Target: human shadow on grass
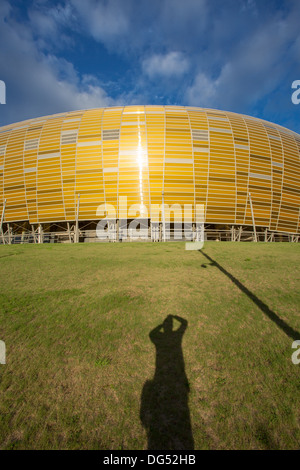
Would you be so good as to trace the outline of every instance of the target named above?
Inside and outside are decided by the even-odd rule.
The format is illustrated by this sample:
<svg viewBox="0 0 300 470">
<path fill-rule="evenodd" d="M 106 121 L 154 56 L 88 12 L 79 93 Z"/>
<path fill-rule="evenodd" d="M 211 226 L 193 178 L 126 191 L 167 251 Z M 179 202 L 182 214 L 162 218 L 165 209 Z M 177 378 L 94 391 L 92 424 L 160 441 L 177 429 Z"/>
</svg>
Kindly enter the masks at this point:
<svg viewBox="0 0 300 470">
<path fill-rule="evenodd" d="M 168 315 L 163 322 L 151 331 L 149 336 L 156 349 L 156 366 L 154 378 L 146 382 L 143 388 L 141 399 L 140 419 L 147 432 L 148 440 L 148 450 L 193 450 L 194 446 L 188 402 L 189 386 L 186 374 L 182 346 L 182 339 L 187 327 L 188 321 L 178 316 Z M 181 323 L 178 329 L 173 329 L 173 319 Z"/>
<path fill-rule="evenodd" d="M 205 257 L 210 261 L 209 265 L 215 266 L 224 274 L 245 294 L 259 307 L 261 311 L 281 329 L 286 335 L 295 340 L 300 339 L 300 333 L 295 330 L 291 327 L 283 320 L 273 311 L 261 300 L 252 292 L 230 273 L 216 261 L 214 260 L 207 254 L 201 250 L 199 250 L 201 254 Z M 201 267 L 206 268 L 206 264 L 202 264 Z"/>
</svg>

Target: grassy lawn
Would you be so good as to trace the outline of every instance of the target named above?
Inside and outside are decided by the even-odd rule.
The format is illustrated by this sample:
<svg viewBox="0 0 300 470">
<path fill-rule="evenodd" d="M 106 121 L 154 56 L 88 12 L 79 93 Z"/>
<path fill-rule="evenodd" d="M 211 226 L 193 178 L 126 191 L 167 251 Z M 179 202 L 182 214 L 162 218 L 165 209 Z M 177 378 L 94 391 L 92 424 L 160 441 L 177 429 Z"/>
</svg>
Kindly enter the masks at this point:
<svg viewBox="0 0 300 470">
<path fill-rule="evenodd" d="M 242 449 L 298 449 L 300 445 L 300 365 L 294 365 L 291 360 L 293 339 L 300 339 L 300 276 L 299 272 L 300 244 L 228 243 L 207 242 L 202 252 L 184 251 L 184 243 L 153 244 L 148 243 L 0 246 L 0 339 L 6 342 L 7 365 L 0 365 L 0 449 L 145 449 L 149 448 Z M 167 317 L 163 330 L 158 329 Z"/>
</svg>

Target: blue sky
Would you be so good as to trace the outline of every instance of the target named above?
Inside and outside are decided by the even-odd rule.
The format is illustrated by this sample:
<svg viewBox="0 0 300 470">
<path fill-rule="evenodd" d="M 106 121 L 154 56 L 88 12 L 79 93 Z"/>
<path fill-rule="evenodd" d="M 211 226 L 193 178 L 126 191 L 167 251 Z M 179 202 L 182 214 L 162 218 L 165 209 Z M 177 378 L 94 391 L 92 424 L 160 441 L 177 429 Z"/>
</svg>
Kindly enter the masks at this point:
<svg viewBox="0 0 300 470">
<path fill-rule="evenodd" d="M 59 1 L 36 0 L 18 1 L 0 0 L 0 79 L 6 82 L 6 105 L 0 105 L 0 125 L 49 114 L 96 107 L 135 104 L 168 104 L 217 108 L 255 116 L 278 123 L 300 133 L 300 105 L 291 104 L 292 82 L 300 79 L 300 0 L 79 0 Z"/>
</svg>

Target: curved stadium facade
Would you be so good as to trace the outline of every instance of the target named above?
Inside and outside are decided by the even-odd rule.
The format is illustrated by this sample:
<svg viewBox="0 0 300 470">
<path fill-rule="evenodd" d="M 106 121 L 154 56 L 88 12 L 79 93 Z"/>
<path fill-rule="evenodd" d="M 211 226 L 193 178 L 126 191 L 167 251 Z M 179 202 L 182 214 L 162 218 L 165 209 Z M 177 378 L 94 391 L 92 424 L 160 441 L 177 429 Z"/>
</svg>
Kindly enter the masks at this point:
<svg viewBox="0 0 300 470">
<path fill-rule="evenodd" d="M 205 230 L 211 233 L 225 229 L 234 234 L 238 229 L 240 234 L 254 229 L 268 235 L 285 233 L 296 237 L 300 230 L 299 212 L 300 202 L 300 135 L 281 126 L 248 116 L 218 110 L 190 107 L 168 106 L 126 106 L 124 107 L 102 108 L 58 114 L 25 121 L 0 128 L 0 213 L 2 217 L 2 242 L 13 239 L 16 235 L 24 237 L 37 233 L 60 234 L 73 241 L 76 229 L 86 240 L 93 237 L 99 216 L 98 206 L 104 204 L 116 207 L 116 220 L 121 219 L 121 202 L 126 196 L 128 208 L 134 204 L 145 208 L 146 215 L 141 213 L 145 227 L 151 231 L 151 205 L 164 202 L 167 206 L 204 204 Z M 193 223 L 194 208 L 190 216 Z"/>
</svg>

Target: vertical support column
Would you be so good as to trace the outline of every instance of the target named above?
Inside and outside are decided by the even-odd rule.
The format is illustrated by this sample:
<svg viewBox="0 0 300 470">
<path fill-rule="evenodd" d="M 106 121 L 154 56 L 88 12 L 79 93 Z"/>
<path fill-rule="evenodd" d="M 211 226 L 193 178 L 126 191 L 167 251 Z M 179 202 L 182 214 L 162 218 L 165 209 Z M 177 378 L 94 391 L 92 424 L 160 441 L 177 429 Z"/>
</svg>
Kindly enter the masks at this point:
<svg viewBox="0 0 300 470">
<path fill-rule="evenodd" d="M 9 223 L 7 223 L 8 233 L 8 243 L 10 246 L 11 242 L 11 229 Z"/>
<path fill-rule="evenodd" d="M 2 226 L 3 226 L 4 217 L 5 213 L 6 201 L 7 201 L 5 198 L 4 203 L 1 217 L 0 228 L 0 232 L 2 236 L 3 244 L 5 243 L 3 232 Z"/>
<path fill-rule="evenodd" d="M 36 243 L 36 239 L 34 226 L 32 224 L 32 231 L 33 241 L 35 245 Z"/>
<path fill-rule="evenodd" d="M 204 242 L 205 240 L 205 227 L 204 223 L 205 222 L 201 223 L 200 228 L 200 240 L 198 241 Z"/>
<path fill-rule="evenodd" d="M 231 241 L 235 241 L 235 230 L 233 225 L 231 228 Z"/>
<path fill-rule="evenodd" d="M 71 234 L 70 230 L 70 226 L 69 222 L 67 222 L 68 234 L 70 243 L 72 243 Z"/>
<path fill-rule="evenodd" d="M 195 225 L 196 232 L 196 236 L 195 241 L 198 242 L 204 242 L 205 236 L 205 228 L 204 223 L 205 219 L 204 210 L 204 205 L 202 204 L 196 204 L 195 209 L 195 213 L 196 227 Z"/>
<path fill-rule="evenodd" d="M 250 205 L 252 218 L 254 234 L 254 241 L 257 242 L 257 238 L 255 222 L 253 208 L 251 196 L 251 193 L 248 194 L 249 198 Z"/>
<path fill-rule="evenodd" d="M 160 240 L 160 226 L 159 222 L 152 222 L 152 218 L 150 221 L 151 226 L 150 231 L 151 229 L 151 241 L 155 242 L 159 242 Z"/>
<path fill-rule="evenodd" d="M 116 242 L 116 221 L 114 220 L 108 220 L 108 229 L 107 227 L 108 233 L 108 238 L 110 242 Z"/>
<path fill-rule="evenodd" d="M 80 194 L 78 194 L 77 206 L 76 213 L 76 217 L 75 232 L 74 243 L 78 243 L 79 241 L 79 227 L 78 222 L 79 212 L 80 198 Z"/>
<path fill-rule="evenodd" d="M 116 237 L 115 241 L 118 242 L 119 242 L 119 219 L 117 219 L 116 224 L 116 235 L 115 239 Z"/>
<path fill-rule="evenodd" d="M 241 241 L 242 227 L 242 226 L 239 227 L 238 239 L 239 243 Z"/>
<path fill-rule="evenodd" d="M 38 231 L 38 243 L 41 244 L 43 243 L 43 229 L 41 224 L 39 224 Z"/>
<path fill-rule="evenodd" d="M 164 190 L 162 193 L 162 225 L 163 235 L 163 239 L 164 243 L 166 241 L 166 237 L 165 222 L 165 215 L 164 198 Z"/>
</svg>

